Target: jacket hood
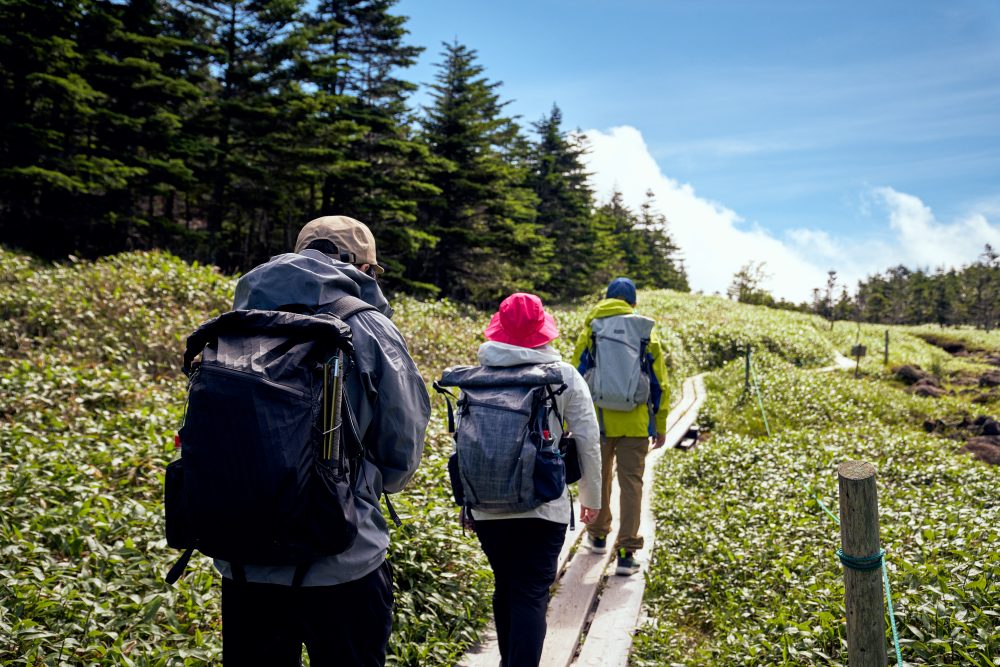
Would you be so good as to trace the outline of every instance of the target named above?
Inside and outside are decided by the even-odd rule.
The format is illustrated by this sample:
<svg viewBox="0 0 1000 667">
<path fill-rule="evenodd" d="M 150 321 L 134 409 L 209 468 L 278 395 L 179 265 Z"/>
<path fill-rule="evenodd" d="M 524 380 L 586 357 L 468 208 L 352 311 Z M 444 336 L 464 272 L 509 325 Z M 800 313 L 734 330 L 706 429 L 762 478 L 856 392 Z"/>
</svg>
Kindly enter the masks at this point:
<svg viewBox="0 0 1000 667">
<path fill-rule="evenodd" d="M 585 321 L 584 326 L 588 327 L 593 320 L 619 315 L 625 315 L 634 313 L 634 307 L 621 299 L 611 298 L 601 300 L 588 314 Z"/>
<path fill-rule="evenodd" d="M 487 341 L 481 345 L 478 351 L 478 358 L 481 365 L 503 367 L 530 364 L 549 363 L 561 361 L 561 355 L 549 345 L 539 348 L 529 348 L 493 341 Z"/>
<path fill-rule="evenodd" d="M 233 309 L 258 309 L 273 310 L 285 305 L 298 304 L 312 307 L 325 305 L 345 294 L 357 297 L 374 306 L 385 316 L 391 318 L 392 310 L 375 279 L 350 264 L 338 261 L 317 250 L 308 249 L 297 253 L 289 253 L 278 255 L 248 272 L 237 281 Z"/>
</svg>

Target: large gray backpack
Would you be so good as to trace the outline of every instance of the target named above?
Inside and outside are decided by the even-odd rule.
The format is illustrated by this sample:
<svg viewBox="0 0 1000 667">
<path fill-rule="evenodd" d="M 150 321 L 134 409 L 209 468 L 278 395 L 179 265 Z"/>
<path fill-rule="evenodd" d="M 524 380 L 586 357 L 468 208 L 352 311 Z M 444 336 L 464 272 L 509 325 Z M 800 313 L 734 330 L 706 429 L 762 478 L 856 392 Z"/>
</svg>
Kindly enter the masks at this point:
<svg viewBox="0 0 1000 667">
<path fill-rule="evenodd" d="M 457 420 L 450 399 L 448 403 L 449 430 L 454 434 L 456 448 L 449 462 L 449 473 L 456 504 L 487 512 L 519 512 L 531 509 L 561 496 L 565 487 L 565 466 L 556 441 L 550 430 L 549 416 L 553 410 L 556 396 L 566 389 L 559 363 L 509 367 L 459 366 L 446 369 L 441 380 L 434 385 L 439 392 L 454 397 L 445 387 L 457 387 L 462 391 L 457 401 Z"/>
<path fill-rule="evenodd" d="M 592 320 L 591 366 L 586 371 L 584 376 L 590 389 L 595 405 L 603 409 L 619 411 L 631 411 L 637 406 L 646 404 L 650 395 L 649 361 L 647 357 L 647 349 L 654 323 L 652 319 L 634 314 L 624 314 Z"/>
</svg>

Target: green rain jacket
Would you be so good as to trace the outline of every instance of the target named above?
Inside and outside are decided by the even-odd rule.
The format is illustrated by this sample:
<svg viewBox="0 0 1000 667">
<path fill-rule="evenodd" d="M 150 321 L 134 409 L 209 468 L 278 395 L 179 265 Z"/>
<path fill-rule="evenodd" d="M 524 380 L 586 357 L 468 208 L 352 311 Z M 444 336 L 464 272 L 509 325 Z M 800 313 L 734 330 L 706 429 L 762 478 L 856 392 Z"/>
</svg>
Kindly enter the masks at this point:
<svg viewBox="0 0 1000 667">
<path fill-rule="evenodd" d="M 661 391 L 657 401 L 656 390 L 651 392 L 655 408 L 654 423 L 650 425 L 649 408 L 645 405 L 640 405 L 631 411 L 627 412 L 604 409 L 599 412 L 603 414 L 602 433 L 607 437 L 646 437 L 652 433 L 663 434 L 666 430 L 666 420 L 670 405 L 668 389 L 666 385 L 666 367 L 660 342 L 654 327 L 646 352 L 652 356 L 652 368 L 655 380 L 652 384 L 658 384 Z M 591 344 L 591 322 L 595 319 L 633 313 L 635 308 L 623 300 L 613 298 L 601 300 L 587 315 L 584 326 L 577 339 L 572 358 L 573 365 L 581 370 L 582 357 Z"/>
</svg>

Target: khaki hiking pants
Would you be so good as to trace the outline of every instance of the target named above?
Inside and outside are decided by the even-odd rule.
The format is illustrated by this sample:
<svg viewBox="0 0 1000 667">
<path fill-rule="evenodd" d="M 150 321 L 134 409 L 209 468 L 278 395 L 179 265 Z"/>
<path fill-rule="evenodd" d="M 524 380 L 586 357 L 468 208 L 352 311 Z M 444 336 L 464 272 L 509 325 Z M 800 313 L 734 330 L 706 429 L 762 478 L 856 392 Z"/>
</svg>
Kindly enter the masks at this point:
<svg viewBox="0 0 1000 667">
<path fill-rule="evenodd" d="M 608 438 L 602 437 L 602 504 L 597 519 L 587 527 L 589 534 L 597 538 L 604 538 L 609 534 L 612 526 L 612 518 L 610 508 L 610 500 L 615 463 L 617 460 L 617 473 L 620 490 L 620 525 L 614 549 L 624 548 L 626 551 L 633 552 L 643 548 L 643 538 L 638 534 L 640 523 L 645 461 L 649 448 L 649 439 L 645 437 L 620 437 Z"/>
</svg>

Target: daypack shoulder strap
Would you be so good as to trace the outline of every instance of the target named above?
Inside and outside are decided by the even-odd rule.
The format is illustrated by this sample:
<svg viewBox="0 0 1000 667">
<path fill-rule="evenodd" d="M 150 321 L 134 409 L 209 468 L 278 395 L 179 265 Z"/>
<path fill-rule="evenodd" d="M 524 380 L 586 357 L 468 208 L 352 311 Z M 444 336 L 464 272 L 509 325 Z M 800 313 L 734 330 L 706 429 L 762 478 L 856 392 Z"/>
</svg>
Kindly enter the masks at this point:
<svg viewBox="0 0 1000 667">
<path fill-rule="evenodd" d="M 356 314 L 365 311 L 376 311 L 379 309 L 357 297 L 350 295 L 345 295 L 333 301 L 322 306 L 322 312 L 328 313 L 333 315 L 344 321 Z"/>
</svg>

